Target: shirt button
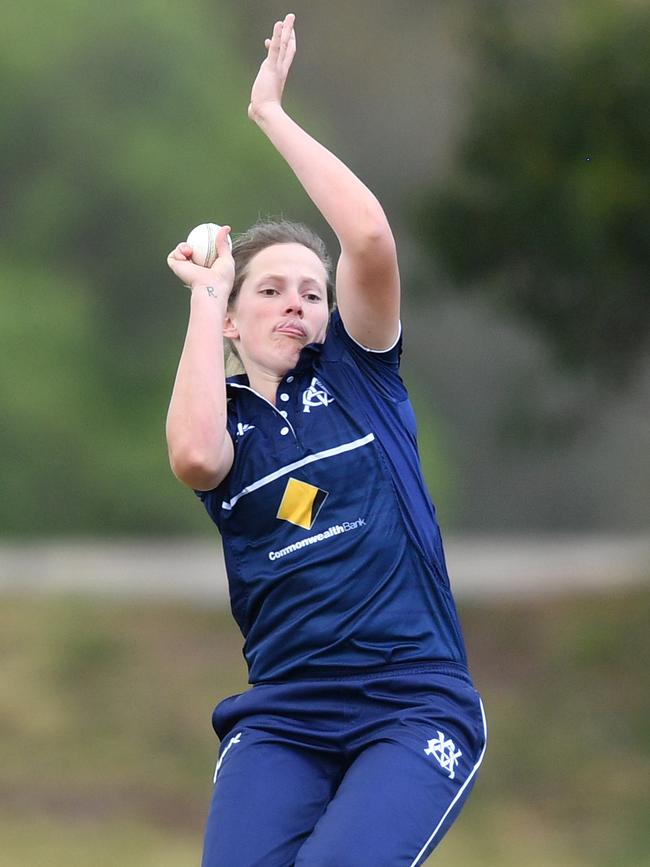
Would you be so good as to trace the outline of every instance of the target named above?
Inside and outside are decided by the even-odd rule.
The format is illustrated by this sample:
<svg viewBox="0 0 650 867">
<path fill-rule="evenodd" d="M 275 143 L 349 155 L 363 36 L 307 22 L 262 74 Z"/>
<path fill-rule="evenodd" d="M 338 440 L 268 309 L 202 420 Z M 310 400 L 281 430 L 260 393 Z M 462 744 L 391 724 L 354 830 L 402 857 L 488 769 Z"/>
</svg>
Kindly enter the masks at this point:
<svg viewBox="0 0 650 867">
<path fill-rule="evenodd" d="M 278 412 L 282 417 L 287 418 L 288 413 L 284 410 L 282 410 Z"/>
<path fill-rule="evenodd" d="M 287 378 L 287 382 L 290 383 L 294 381 L 294 376 L 292 375 L 288 377 Z"/>
<path fill-rule="evenodd" d="M 283 393 L 280 395 L 280 399 L 285 402 L 289 400 L 289 394 L 285 393 Z"/>
<path fill-rule="evenodd" d="M 281 435 L 285 435 L 288 434 L 289 430 L 289 428 L 287 427 L 283 427 L 280 431 Z"/>
</svg>

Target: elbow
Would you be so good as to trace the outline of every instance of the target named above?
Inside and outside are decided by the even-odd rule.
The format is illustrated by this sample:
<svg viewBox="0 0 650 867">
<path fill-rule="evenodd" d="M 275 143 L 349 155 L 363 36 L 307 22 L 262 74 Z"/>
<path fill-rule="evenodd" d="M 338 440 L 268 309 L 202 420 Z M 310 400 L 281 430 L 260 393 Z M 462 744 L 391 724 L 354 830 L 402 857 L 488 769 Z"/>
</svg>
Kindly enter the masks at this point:
<svg viewBox="0 0 650 867">
<path fill-rule="evenodd" d="M 390 226 L 385 222 L 378 221 L 361 230 L 352 243 L 341 244 L 341 250 L 358 261 L 375 263 L 394 259 L 397 255 L 397 247 Z"/>
<path fill-rule="evenodd" d="M 198 490 L 207 490 L 215 487 L 218 482 L 219 463 L 212 457 L 198 450 L 184 449 L 169 449 L 169 456 L 170 466 L 177 479 L 191 488 Z"/>
<path fill-rule="evenodd" d="M 382 209 L 380 213 L 370 220 L 365 228 L 365 234 L 370 242 L 385 242 L 389 240 L 394 242 L 392 231 L 389 223 Z"/>
<path fill-rule="evenodd" d="M 394 237 L 388 221 L 382 215 L 367 222 L 358 233 L 355 245 L 355 252 L 359 254 L 374 255 L 378 253 L 389 253 L 394 254 L 396 250 L 396 245 Z M 350 245 L 345 245 L 347 249 Z"/>
</svg>

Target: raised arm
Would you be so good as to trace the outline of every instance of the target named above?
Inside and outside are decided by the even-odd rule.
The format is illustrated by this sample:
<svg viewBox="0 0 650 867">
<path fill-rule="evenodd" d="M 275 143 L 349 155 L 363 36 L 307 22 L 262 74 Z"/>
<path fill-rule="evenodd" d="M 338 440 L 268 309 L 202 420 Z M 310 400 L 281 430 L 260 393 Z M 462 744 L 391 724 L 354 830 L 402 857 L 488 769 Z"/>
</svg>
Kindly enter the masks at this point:
<svg viewBox="0 0 650 867">
<path fill-rule="evenodd" d="M 284 20 L 275 23 L 272 37 L 264 41 L 268 52 L 253 85 L 248 113 L 287 162 L 307 193 L 337 236 L 341 248 L 336 277 L 337 304 L 348 333 L 361 344 L 371 349 L 382 350 L 392 345 L 398 335 L 400 282 L 395 242 L 384 211 L 373 193 L 335 156 L 307 133 L 287 115 L 281 104 L 284 86 L 296 51 L 294 15 L 289 13 Z"/>
<path fill-rule="evenodd" d="M 180 244 L 170 253 L 167 261 L 170 268 L 191 290 L 190 313 L 186 337 L 179 364 L 167 417 L 166 432 L 170 463 L 174 474 L 187 485 L 198 490 L 212 490 L 228 474 L 233 461 L 233 444 L 226 428 L 226 400 L 223 343 L 223 325 L 234 277 L 234 264 L 227 241 L 229 227 L 221 227 L 217 236 L 218 258 L 210 269 L 191 263 L 192 248 L 187 244 Z"/>
</svg>

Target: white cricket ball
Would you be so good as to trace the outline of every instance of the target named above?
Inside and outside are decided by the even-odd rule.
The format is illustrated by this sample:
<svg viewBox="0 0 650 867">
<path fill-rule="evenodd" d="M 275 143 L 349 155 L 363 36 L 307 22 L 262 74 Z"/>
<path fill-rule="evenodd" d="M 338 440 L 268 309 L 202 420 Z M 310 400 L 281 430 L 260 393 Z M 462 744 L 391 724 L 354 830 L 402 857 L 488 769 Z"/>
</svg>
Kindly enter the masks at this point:
<svg viewBox="0 0 650 867">
<path fill-rule="evenodd" d="M 216 242 L 217 233 L 221 227 L 217 224 L 211 223 L 205 223 L 199 225 L 192 229 L 187 238 L 187 243 L 193 248 L 192 261 L 196 264 L 205 267 L 211 267 L 217 257 Z M 227 238 L 232 251 L 232 242 L 229 234 Z"/>
</svg>

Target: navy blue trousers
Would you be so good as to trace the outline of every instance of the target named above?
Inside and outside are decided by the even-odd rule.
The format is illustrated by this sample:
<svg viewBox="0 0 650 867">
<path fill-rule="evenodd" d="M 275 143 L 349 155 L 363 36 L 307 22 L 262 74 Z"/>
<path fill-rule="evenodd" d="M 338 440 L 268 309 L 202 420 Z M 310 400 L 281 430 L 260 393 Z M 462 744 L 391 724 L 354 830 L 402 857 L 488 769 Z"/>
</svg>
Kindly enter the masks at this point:
<svg viewBox="0 0 650 867">
<path fill-rule="evenodd" d="M 462 667 L 435 663 L 395 667 L 370 674 L 259 684 L 216 705 L 212 722 L 221 741 L 212 801 L 207 822 L 202 867 L 415 867 L 422 864 L 456 818 L 473 785 L 486 748 L 486 722 L 480 697 Z"/>
</svg>

